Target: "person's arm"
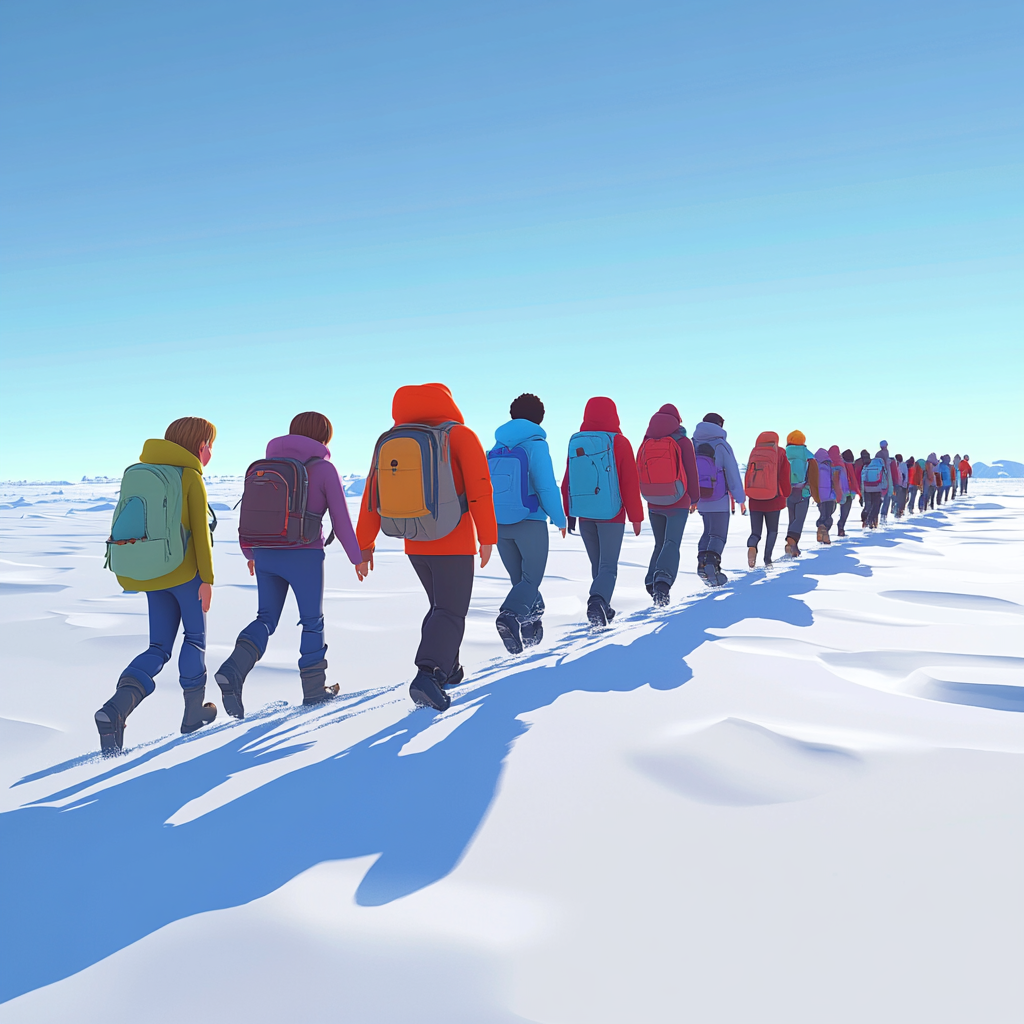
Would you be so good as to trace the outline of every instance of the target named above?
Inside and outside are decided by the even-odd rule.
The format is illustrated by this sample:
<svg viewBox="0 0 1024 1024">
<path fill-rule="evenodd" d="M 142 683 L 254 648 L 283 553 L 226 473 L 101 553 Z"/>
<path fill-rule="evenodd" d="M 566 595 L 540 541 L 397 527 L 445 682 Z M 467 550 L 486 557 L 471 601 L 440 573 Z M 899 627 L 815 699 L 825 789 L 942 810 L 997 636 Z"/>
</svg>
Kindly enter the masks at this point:
<svg viewBox="0 0 1024 1024">
<path fill-rule="evenodd" d="M 367 476 L 364 491 L 360 504 L 360 512 L 356 527 L 356 537 L 360 553 L 360 562 L 356 567 L 357 575 L 361 581 L 373 568 L 373 555 L 376 537 L 380 530 L 381 518 L 374 505 L 372 497 L 375 484 L 373 466 Z"/>
<path fill-rule="evenodd" d="M 811 492 L 811 496 L 816 504 L 820 504 L 819 491 L 819 470 L 817 460 L 812 458 L 807 463 L 807 484 Z"/>
<path fill-rule="evenodd" d="M 214 576 L 212 543 L 207 516 L 208 512 L 208 497 L 202 477 L 193 470 L 187 469 L 183 472 L 189 475 L 186 490 L 186 498 L 189 520 L 189 527 L 199 575 L 202 582 L 210 585 L 214 584 Z"/>
<path fill-rule="evenodd" d="M 569 512 L 568 469 L 568 456 L 566 462 L 566 467 L 560 487 L 563 503 L 563 508 L 565 512 L 567 520 L 567 528 L 569 533 L 573 533 L 576 528 L 576 517 L 571 516 Z"/>
<path fill-rule="evenodd" d="M 461 425 L 453 428 L 450 435 L 452 457 L 456 460 L 462 474 L 469 513 L 472 517 L 481 547 L 481 557 L 485 563 L 484 550 L 497 543 L 497 526 L 493 502 L 493 489 L 486 454 L 476 434 L 468 427 Z"/>
<path fill-rule="evenodd" d="M 539 500 L 541 508 L 557 529 L 566 529 L 566 518 L 562 506 L 562 501 L 558 486 L 555 480 L 549 449 L 546 441 L 541 440 L 534 444 L 531 453 L 529 468 L 530 483 Z"/>
<path fill-rule="evenodd" d="M 687 436 L 677 440 L 687 480 L 686 494 L 691 508 L 697 505 L 700 496 L 699 483 L 699 475 L 695 459 L 695 452 L 692 442 Z"/>
<path fill-rule="evenodd" d="M 723 444 L 721 449 L 724 455 L 724 467 L 728 489 L 732 496 L 741 506 L 745 506 L 746 500 L 742 479 L 734 453 L 728 445 Z"/>
<path fill-rule="evenodd" d="M 359 565 L 363 560 L 360 547 L 353 529 L 342 484 L 336 468 L 332 463 L 324 461 L 323 475 L 324 487 L 327 508 L 330 514 L 331 525 L 336 537 L 341 543 L 352 565 Z"/>
<path fill-rule="evenodd" d="M 791 474 L 791 467 L 787 457 L 784 451 L 779 451 L 778 483 L 779 491 L 781 496 L 787 498 L 791 495 L 792 491 Z"/>
<path fill-rule="evenodd" d="M 635 534 L 640 533 L 640 525 L 644 519 L 644 510 L 635 458 L 631 444 L 625 436 L 620 433 L 614 436 L 613 448 L 621 498 L 628 519 L 633 525 Z"/>
</svg>

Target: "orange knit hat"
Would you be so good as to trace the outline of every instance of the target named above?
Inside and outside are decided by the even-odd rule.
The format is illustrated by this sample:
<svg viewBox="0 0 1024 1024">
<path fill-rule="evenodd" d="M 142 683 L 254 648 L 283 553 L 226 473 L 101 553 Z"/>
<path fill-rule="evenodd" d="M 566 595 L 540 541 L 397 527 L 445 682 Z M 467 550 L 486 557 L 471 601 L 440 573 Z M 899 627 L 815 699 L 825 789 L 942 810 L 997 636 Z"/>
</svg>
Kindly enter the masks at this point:
<svg viewBox="0 0 1024 1024">
<path fill-rule="evenodd" d="M 798 430 L 794 430 L 787 435 L 787 444 L 792 445 L 804 445 L 806 440 L 804 433 Z"/>
</svg>

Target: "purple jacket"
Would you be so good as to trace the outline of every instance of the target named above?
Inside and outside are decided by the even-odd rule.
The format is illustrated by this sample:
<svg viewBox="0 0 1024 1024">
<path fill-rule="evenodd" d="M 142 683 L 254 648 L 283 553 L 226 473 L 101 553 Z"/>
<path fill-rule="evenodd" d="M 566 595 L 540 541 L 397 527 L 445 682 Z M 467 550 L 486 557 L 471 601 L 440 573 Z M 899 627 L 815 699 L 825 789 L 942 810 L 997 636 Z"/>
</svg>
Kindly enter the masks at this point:
<svg viewBox="0 0 1024 1024">
<path fill-rule="evenodd" d="M 681 423 L 681 418 L 676 407 L 671 404 L 665 404 L 651 419 L 646 435 L 645 440 L 652 438 L 672 437 L 679 447 L 683 465 L 687 479 L 687 490 L 685 495 L 672 505 L 649 505 L 650 511 L 662 514 L 683 509 L 696 505 L 699 499 L 699 482 L 693 445 Z"/>
<path fill-rule="evenodd" d="M 307 466 L 309 486 L 307 497 L 307 510 L 314 513 L 329 511 L 331 524 L 350 561 L 356 566 L 362 559 L 351 522 L 343 489 L 337 470 L 329 461 L 318 461 Z M 321 460 L 330 460 L 330 451 L 324 444 L 303 435 L 291 434 L 270 440 L 265 453 L 267 458 L 292 458 L 304 462 L 317 456 Z M 324 545 L 323 531 L 314 542 L 302 547 L 323 549 Z M 248 560 L 253 558 L 253 549 L 242 546 L 242 550 Z"/>
</svg>

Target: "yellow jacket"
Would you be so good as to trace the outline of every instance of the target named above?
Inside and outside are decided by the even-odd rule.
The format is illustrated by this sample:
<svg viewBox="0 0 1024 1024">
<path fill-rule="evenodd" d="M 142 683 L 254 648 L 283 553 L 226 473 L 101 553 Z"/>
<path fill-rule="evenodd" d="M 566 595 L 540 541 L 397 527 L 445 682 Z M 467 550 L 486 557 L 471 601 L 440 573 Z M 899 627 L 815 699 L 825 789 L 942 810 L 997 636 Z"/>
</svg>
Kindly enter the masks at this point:
<svg viewBox="0 0 1024 1024">
<path fill-rule="evenodd" d="M 203 582 L 214 584 L 212 541 L 207 517 L 208 499 L 202 475 L 202 465 L 197 457 L 176 443 L 162 439 L 150 439 L 145 442 L 140 459 L 142 463 L 182 467 L 182 506 L 181 521 L 189 536 L 182 564 L 166 575 L 151 580 L 139 581 L 118 575 L 118 583 L 127 591 L 154 591 L 168 589 L 190 581 L 198 572 Z"/>
</svg>

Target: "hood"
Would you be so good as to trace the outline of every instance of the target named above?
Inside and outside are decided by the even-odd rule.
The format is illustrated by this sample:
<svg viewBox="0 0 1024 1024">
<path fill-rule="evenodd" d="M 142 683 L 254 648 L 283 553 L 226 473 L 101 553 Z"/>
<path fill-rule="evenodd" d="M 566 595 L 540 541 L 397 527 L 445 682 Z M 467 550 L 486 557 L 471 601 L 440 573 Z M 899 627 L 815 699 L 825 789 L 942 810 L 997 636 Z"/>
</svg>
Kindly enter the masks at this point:
<svg viewBox="0 0 1024 1024">
<path fill-rule="evenodd" d="M 936 455 L 934 452 L 929 454 L 927 458 L 927 462 L 938 465 L 938 460 Z"/>
<path fill-rule="evenodd" d="M 778 446 L 779 440 L 779 435 L 773 431 L 762 431 L 757 437 L 756 444 L 765 444 L 772 443 Z"/>
<path fill-rule="evenodd" d="M 153 465 L 168 465 L 193 469 L 202 476 L 203 466 L 197 456 L 175 443 L 164 439 L 149 439 L 145 441 L 140 458 L 141 462 Z"/>
<path fill-rule="evenodd" d="M 830 460 L 831 456 L 829 451 L 823 448 L 819 448 L 814 455 L 816 461 Z"/>
<path fill-rule="evenodd" d="M 852 450 L 848 449 L 841 453 L 844 462 L 849 463 L 854 463 L 854 456 Z"/>
<path fill-rule="evenodd" d="M 584 431 L 605 431 L 615 433 L 620 432 L 620 421 L 614 401 L 606 397 L 593 397 L 587 403 L 584 416 L 580 429 Z"/>
<path fill-rule="evenodd" d="M 942 462 L 948 464 L 950 461 L 950 457 L 948 454 L 942 456 L 941 459 Z"/>
<path fill-rule="evenodd" d="M 870 461 L 870 453 L 865 449 L 860 450 L 860 458 L 866 461 Z"/>
<path fill-rule="evenodd" d="M 306 436 L 297 434 L 290 434 L 275 438 L 268 442 L 266 452 L 266 458 L 292 458 L 304 462 L 315 457 L 330 459 L 330 452 L 326 445 Z"/>
<path fill-rule="evenodd" d="M 670 404 L 665 404 L 652 416 L 646 433 L 645 438 L 661 438 L 670 436 L 681 428 L 681 418 L 676 407 Z"/>
<path fill-rule="evenodd" d="M 496 429 L 494 435 L 497 443 L 508 448 L 512 448 L 526 441 L 533 440 L 546 440 L 546 433 L 541 426 L 527 419 L 517 418 L 509 421 Z"/>
<path fill-rule="evenodd" d="M 705 443 L 726 440 L 727 434 L 724 428 L 713 423 L 702 421 L 695 426 L 692 438 L 695 446 L 700 443 Z"/>
<path fill-rule="evenodd" d="M 833 464 L 837 465 L 845 461 L 837 445 L 833 445 L 828 450 L 828 455 Z"/>
<path fill-rule="evenodd" d="M 918 468 L 922 469 L 922 470 L 926 469 L 927 465 L 926 460 L 922 459 L 918 459 L 916 464 Z"/>
<path fill-rule="evenodd" d="M 798 430 L 794 430 L 789 433 L 787 437 L 787 445 L 804 445 L 806 442 L 806 438 L 803 432 Z"/>
<path fill-rule="evenodd" d="M 407 423 L 422 423 L 434 425 L 449 421 L 464 423 L 463 416 L 454 401 L 450 391 L 445 385 L 437 383 L 403 386 L 394 395 L 392 407 L 392 415 L 396 425 Z"/>
</svg>

